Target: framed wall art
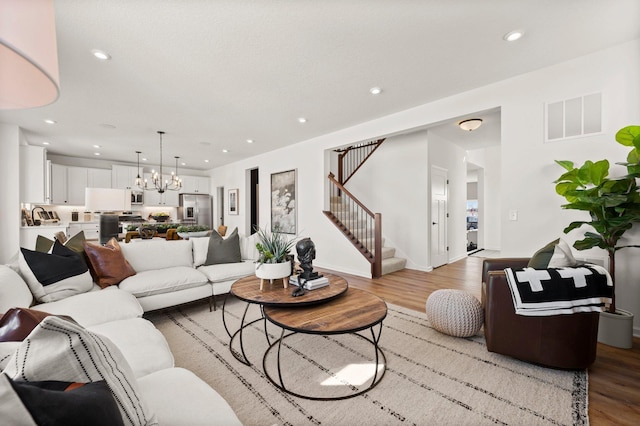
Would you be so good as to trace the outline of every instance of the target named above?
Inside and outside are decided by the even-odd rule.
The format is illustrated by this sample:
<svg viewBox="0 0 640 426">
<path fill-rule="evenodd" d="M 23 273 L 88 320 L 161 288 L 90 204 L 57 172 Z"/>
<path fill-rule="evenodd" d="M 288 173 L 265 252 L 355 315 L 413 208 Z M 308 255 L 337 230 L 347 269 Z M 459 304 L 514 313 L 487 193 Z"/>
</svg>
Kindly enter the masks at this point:
<svg viewBox="0 0 640 426">
<path fill-rule="evenodd" d="M 228 190 L 228 214 L 231 215 L 238 215 L 239 213 L 239 198 L 238 189 L 232 189 Z"/>
<path fill-rule="evenodd" d="M 296 234 L 297 221 L 296 190 L 296 169 L 271 174 L 271 231 L 277 230 L 287 234 Z"/>
</svg>

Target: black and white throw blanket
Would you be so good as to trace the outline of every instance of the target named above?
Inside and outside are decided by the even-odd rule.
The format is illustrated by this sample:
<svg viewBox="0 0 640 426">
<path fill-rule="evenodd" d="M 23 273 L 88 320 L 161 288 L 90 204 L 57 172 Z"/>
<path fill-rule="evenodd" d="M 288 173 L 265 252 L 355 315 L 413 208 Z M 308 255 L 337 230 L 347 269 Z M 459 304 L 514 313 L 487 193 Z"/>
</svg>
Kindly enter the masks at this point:
<svg viewBox="0 0 640 426">
<path fill-rule="evenodd" d="M 610 303 L 613 291 L 613 283 L 607 270 L 601 266 L 589 264 L 576 267 L 552 268 L 539 270 L 531 268 L 516 269 L 508 268 L 505 271 L 514 303 L 516 314 L 530 316 L 545 316 L 583 312 L 601 311 L 606 303 Z"/>
</svg>

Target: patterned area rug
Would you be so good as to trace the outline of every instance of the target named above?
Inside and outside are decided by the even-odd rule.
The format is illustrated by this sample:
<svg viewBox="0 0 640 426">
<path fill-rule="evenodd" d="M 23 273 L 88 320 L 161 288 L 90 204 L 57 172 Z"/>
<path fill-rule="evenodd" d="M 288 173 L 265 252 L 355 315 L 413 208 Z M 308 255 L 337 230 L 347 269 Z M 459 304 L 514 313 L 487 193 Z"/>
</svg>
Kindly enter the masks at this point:
<svg viewBox="0 0 640 426">
<path fill-rule="evenodd" d="M 268 347 L 263 321 L 259 321 L 245 329 L 244 346 L 250 367 L 241 363 L 230 353 L 228 336 L 223 325 L 221 309 L 210 313 L 207 303 L 198 303 L 146 315 L 167 338 L 177 365 L 191 370 L 218 391 L 229 402 L 244 425 L 471 425 L 494 424 L 529 425 L 588 425 L 587 404 L 588 377 L 586 371 L 561 371 L 542 368 L 488 352 L 483 337 L 461 338 L 450 337 L 433 330 L 423 313 L 391 305 L 382 330 L 380 345 L 386 356 L 387 368 L 384 376 L 377 386 L 357 397 L 339 401 L 314 401 L 292 396 L 279 390 L 264 375 L 263 356 Z M 371 343 L 353 336 L 296 335 L 284 340 L 281 356 L 284 384 L 299 393 L 327 396 L 336 396 L 368 387 L 375 368 L 374 352 Z M 230 329 L 238 329 L 245 304 L 231 297 L 227 301 L 225 318 Z M 264 366 L 277 379 L 276 352 L 272 349 Z M 267 329 L 271 342 L 280 336 L 280 329 L 270 324 Z M 252 304 L 247 317 L 260 318 L 260 309 Z"/>
</svg>

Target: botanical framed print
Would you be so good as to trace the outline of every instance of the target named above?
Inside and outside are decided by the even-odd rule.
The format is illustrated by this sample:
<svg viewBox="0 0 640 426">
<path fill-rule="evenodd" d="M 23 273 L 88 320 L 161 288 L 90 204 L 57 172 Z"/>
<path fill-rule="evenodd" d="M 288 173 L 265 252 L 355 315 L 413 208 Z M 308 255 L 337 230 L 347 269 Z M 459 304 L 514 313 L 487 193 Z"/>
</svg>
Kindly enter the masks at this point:
<svg viewBox="0 0 640 426">
<path fill-rule="evenodd" d="M 296 234 L 297 221 L 296 196 L 296 169 L 271 174 L 271 231 L 279 231 L 288 234 Z"/>
<path fill-rule="evenodd" d="M 231 215 L 237 215 L 239 214 L 238 209 L 239 211 L 239 198 L 238 189 L 232 189 L 228 190 L 228 214 Z"/>
</svg>

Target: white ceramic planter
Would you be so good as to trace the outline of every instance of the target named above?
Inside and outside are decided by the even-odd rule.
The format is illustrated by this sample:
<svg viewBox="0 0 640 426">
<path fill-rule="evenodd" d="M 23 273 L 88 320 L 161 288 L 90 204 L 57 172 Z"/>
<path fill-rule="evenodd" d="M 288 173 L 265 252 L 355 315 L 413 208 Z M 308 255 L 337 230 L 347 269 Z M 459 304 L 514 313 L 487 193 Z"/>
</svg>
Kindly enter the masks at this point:
<svg viewBox="0 0 640 426">
<path fill-rule="evenodd" d="M 627 349 L 632 347 L 633 327 L 633 321 L 634 317 L 632 313 L 621 309 L 617 309 L 615 314 L 607 312 L 601 312 L 600 315 L 598 333 L 598 342 L 606 344 L 610 346 Z"/>
<path fill-rule="evenodd" d="M 209 231 L 199 231 L 197 232 L 178 232 L 178 235 L 182 238 L 184 239 L 192 237 L 202 237 L 207 235 Z"/>
<path fill-rule="evenodd" d="M 270 264 L 266 263 L 262 264 L 256 264 L 255 273 L 258 278 L 271 280 L 275 279 L 279 279 L 291 276 L 291 264 L 288 260 L 287 262 Z"/>
</svg>

